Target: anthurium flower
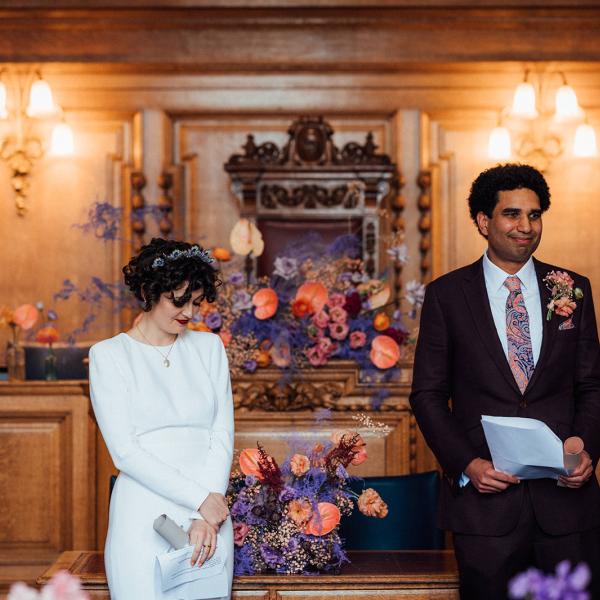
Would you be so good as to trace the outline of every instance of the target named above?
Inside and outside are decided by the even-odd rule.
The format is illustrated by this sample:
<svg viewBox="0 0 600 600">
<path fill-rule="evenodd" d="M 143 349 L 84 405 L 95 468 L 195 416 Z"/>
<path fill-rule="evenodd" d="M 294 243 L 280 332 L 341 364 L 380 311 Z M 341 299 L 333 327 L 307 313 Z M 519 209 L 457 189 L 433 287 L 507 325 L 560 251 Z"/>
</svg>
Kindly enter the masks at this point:
<svg viewBox="0 0 600 600">
<path fill-rule="evenodd" d="M 260 320 L 264 320 L 273 316 L 277 311 L 279 301 L 276 292 L 271 288 L 264 288 L 257 291 L 252 298 L 252 302 L 256 308 L 255 309 L 255 317 Z"/>
<path fill-rule="evenodd" d="M 371 345 L 370 358 L 373 364 L 380 369 L 387 369 L 396 365 L 400 358 L 400 348 L 397 343 L 390 337 L 386 335 L 379 335 L 374 338 Z"/>
<path fill-rule="evenodd" d="M 323 536 L 331 532 L 339 524 L 341 517 L 340 511 L 336 505 L 328 502 L 319 502 L 317 505 L 317 509 L 306 525 L 304 531 L 306 534 L 318 536 Z"/>
<path fill-rule="evenodd" d="M 262 476 L 259 467 L 259 460 L 260 454 L 258 448 L 249 448 L 243 450 L 240 454 L 239 463 L 241 471 L 245 475 L 251 475 L 260 480 Z"/>
<path fill-rule="evenodd" d="M 295 301 L 302 300 L 309 304 L 310 308 L 309 312 L 312 314 L 320 312 L 326 304 L 328 299 L 328 292 L 326 287 L 320 282 L 306 282 L 298 288 L 295 299 Z"/>
<path fill-rule="evenodd" d="M 240 219 L 233 228 L 230 234 L 230 244 L 235 254 L 246 256 L 252 252 L 255 257 L 260 256 L 264 250 L 264 243 L 262 235 L 256 225 L 247 219 Z"/>
<path fill-rule="evenodd" d="M 50 346 L 54 343 L 59 340 L 59 334 L 56 328 L 51 326 L 47 326 L 39 330 L 36 334 L 36 341 L 42 343 L 47 344 Z"/>
<path fill-rule="evenodd" d="M 13 317 L 15 324 L 24 330 L 29 330 L 34 326 L 38 319 L 39 311 L 31 304 L 24 304 L 15 309 Z"/>
</svg>

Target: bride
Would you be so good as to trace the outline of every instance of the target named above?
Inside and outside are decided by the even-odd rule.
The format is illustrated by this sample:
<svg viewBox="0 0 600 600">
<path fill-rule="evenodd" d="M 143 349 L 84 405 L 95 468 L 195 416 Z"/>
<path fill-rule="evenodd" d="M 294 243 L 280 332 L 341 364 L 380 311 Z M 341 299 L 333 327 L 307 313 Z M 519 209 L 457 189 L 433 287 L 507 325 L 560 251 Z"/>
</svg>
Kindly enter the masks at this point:
<svg viewBox="0 0 600 600">
<path fill-rule="evenodd" d="M 220 338 L 215 334 L 188 330 L 187 324 L 197 312 L 201 301 L 214 302 L 219 281 L 209 254 L 197 245 L 155 238 L 124 267 L 125 282 L 143 305 L 144 313 L 131 330 L 95 344 L 90 350 L 90 385 L 92 402 L 97 421 L 113 461 L 120 472 L 111 497 L 108 533 L 105 550 L 106 571 L 112 600 L 194 599 L 208 597 L 202 590 L 202 578 L 162 593 L 156 566 L 156 556 L 167 551 L 170 545 L 153 530 L 153 520 L 165 513 L 189 532 L 189 542 L 195 547 L 191 564 L 198 568 L 213 555 L 218 544 L 225 551 L 228 586 L 220 597 L 230 598 L 233 563 L 233 534 L 225 497 L 231 466 L 233 446 L 233 408 L 227 358 Z"/>
</svg>

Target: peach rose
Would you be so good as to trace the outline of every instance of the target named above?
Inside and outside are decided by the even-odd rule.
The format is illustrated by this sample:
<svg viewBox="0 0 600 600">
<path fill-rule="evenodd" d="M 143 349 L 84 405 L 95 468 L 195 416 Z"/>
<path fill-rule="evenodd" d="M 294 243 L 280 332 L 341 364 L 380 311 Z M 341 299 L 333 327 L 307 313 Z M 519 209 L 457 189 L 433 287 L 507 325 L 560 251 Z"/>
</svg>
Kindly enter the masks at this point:
<svg viewBox="0 0 600 600">
<path fill-rule="evenodd" d="M 195 322 L 191 321 L 189 321 L 187 327 L 189 329 L 195 331 L 205 332 L 209 332 L 211 331 L 209 327 L 202 321 Z"/>
<path fill-rule="evenodd" d="M 59 334 L 55 327 L 48 326 L 39 330 L 36 335 L 36 341 L 42 343 L 47 344 L 50 346 L 54 343 L 59 340 Z"/>
<path fill-rule="evenodd" d="M 220 247 L 216 247 L 212 249 L 212 255 L 215 259 L 219 261 L 226 262 L 231 260 L 231 253 L 226 248 Z"/>
<path fill-rule="evenodd" d="M 361 513 L 367 516 L 379 518 L 385 518 L 388 513 L 388 506 L 374 489 L 368 488 L 362 493 L 358 499 L 358 507 Z"/>
<path fill-rule="evenodd" d="M 310 462 L 307 456 L 300 454 L 294 454 L 290 462 L 290 467 L 292 472 L 295 476 L 299 477 L 305 474 L 310 468 Z"/>
<path fill-rule="evenodd" d="M 390 318 L 386 313 L 380 312 L 375 317 L 373 321 L 373 325 L 376 330 L 382 332 L 390 326 Z"/>
<path fill-rule="evenodd" d="M 233 526 L 234 544 L 238 546 L 242 546 L 246 537 L 250 531 L 250 527 L 246 523 L 240 522 L 234 522 Z"/>
<path fill-rule="evenodd" d="M 308 522 L 312 515 L 312 508 L 309 501 L 296 499 L 291 501 L 288 505 L 288 514 L 291 519 L 296 525 L 301 526 Z"/>
</svg>

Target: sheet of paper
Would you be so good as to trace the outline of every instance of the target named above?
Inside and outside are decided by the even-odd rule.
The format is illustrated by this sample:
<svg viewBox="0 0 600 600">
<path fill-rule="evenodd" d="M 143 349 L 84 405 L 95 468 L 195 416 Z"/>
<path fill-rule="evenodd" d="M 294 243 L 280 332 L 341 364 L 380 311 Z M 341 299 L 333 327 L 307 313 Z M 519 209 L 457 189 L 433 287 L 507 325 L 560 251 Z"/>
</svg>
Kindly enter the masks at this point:
<svg viewBox="0 0 600 600">
<path fill-rule="evenodd" d="M 194 587 L 194 598 L 214 598 L 227 596 L 229 592 L 228 578 L 225 569 L 226 556 L 219 543 L 219 539 L 215 554 L 200 567 L 189 565 L 194 548 L 191 546 L 157 555 L 157 560 L 163 593 L 178 586 Z M 182 591 L 181 597 L 184 598 L 188 595 Z"/>
<path fill-rule="evenodd" d="M 481 420 L 495 470 L 508 473 L 521 479 L 558 478 L 559 476 L 568 474 L 564 467 L 563 443 L 545 423 L 536 419 L 517 417 L 500 417 L 483 415 Z"/>
</svg>

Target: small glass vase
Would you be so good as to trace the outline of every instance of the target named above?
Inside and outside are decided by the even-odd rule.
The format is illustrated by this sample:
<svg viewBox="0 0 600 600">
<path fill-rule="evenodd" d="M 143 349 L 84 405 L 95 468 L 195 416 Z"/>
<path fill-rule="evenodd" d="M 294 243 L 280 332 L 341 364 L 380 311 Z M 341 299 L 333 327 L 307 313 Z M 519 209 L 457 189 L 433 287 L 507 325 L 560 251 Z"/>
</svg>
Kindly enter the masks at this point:
<svg viewBox="0 0 600 600">
<path fill-rule="evenodd" d="M 56 355 L 52 347 L 49 347 L 48 352 L 44 360 L 44 373 L 46 381 L 53 381 L 58 379 L 56 364 Z"/>
<path fill-rule="evenodd" d="M 7 344 L 6 355 L 7 375 L 9 380 L 19 380 L 21 381 L 25 379 L 25 350 L 21 345 L 15 342 L 8 341 Z"/>
</svg>

